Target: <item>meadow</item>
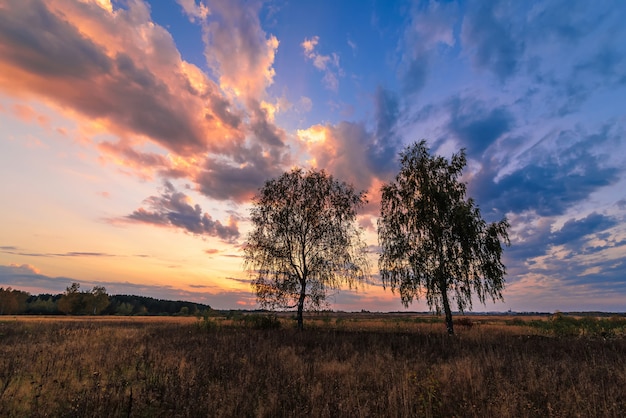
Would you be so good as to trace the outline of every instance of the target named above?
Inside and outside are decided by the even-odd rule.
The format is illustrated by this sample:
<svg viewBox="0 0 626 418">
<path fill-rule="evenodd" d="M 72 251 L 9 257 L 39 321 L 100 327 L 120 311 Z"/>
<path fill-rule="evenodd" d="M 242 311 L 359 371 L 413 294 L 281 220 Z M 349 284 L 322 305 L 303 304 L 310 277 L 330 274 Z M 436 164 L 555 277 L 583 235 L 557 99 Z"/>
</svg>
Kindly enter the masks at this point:
<svg viewBox="0 0 626 418">
<path fill-rule="evenodd" d="M 0 317 L 0 417 L 454 417 L 626 417 L 626 318 L 574 318 L 563 315 L 548 317 L 474 316 L 457 319 L 456 336 L 448 336 L 441 318 L 413 315 L 325 313 L 306 316 L 304 332 L 297 331 L 291 315 L 275 316 L 231 314 L 225 316 L 187 317 Z"/>
</svg>

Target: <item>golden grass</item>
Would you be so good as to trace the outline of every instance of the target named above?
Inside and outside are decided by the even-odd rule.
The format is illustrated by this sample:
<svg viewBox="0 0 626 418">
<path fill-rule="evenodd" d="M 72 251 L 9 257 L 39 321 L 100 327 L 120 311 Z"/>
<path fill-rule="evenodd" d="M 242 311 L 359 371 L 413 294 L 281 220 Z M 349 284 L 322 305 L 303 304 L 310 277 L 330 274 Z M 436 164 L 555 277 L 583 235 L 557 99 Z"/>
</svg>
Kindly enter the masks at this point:
<svg viewBox="0 0 626 418">
<path fill-rule="evenodd" d="M 283 314 L 280 329 L 252 329 L 236 319 L 213 318 L 206 321 L 181 317 L 97 317 L 91 318 L 9 317 L 0 319 L 0 417 L 87 416 L 126 417 L 372 417 L 447 417 L 626 416 L 626 400 L 622 392 L 626 384 L 626 339 L 622 334 L 611 338 L 547 336 L 542 330 L 508 322 L 510 317 L 474 321 L 472 326 L 457 326 L 457 336 L 448 337 L 442 322 L 372 315 L 309 315 L 304 332 L 295 331 L 293 321 Z"/>
</svg>

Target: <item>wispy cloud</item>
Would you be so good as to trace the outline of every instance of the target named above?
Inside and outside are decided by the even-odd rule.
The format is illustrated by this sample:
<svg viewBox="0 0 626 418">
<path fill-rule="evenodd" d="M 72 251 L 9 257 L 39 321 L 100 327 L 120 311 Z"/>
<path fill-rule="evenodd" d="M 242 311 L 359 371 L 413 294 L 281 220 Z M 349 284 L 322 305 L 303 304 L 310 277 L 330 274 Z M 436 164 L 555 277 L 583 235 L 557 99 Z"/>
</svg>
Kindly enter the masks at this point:
<svg viewBox="0 0 626 418">
<path fill-rule="evenodd" d="M 329 90 L 337 92 L 339 87 L 339 77 L 343 75 L 343 71 L 340 65 L 338 53 L 332 53 L 328 55 L 321 54 L 316 51 L 319 41 L 319 36 L 314 36 L 311 38 L 306 38 L 301 44 L 306 58 L 312 62 L 315 68 L 324 73 L 323 79 L 322 80 L 325 87 Z"/>
<path fill-rule="evenodd" d="M 76 251 L 60 253 L 45 253 L 35 252 L 24 250 L 14 246 L 4 246 L 0 248 L 0 253 L 29 257 L 119 257 L 119 255 L 107 253 L 99 252 L 80 251 Z"/>
</svg>

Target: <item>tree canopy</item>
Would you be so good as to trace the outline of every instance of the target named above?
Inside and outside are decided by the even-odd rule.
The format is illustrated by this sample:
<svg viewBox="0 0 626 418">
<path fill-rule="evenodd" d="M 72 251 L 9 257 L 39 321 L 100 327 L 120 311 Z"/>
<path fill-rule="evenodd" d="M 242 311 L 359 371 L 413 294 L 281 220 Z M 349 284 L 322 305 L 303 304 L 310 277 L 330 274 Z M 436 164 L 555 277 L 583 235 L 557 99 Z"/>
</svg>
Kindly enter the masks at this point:
<svg viewBox="0 0 626 418">
<path fill-rule="evenodd" d="M 328 289 L 337 289 L 343 284 L 353 286 L 366 277 L 368 269 L 365 244 L 361 238 L 361 231 L 356 225 L 357 209 L 366 203 L 364 192 L 356 192 L 351 185 L 336 180 L 324 171 L 295 169 L 267 182 L 254 198 L 251 219 L 254 226 L 248 237 L 244 247 L 246 266 L 254 279 L 252 284 L 261 307 L 278 308 L 297 308 L 298 328 L 303 328 L 303 310 L 305 306 L 317 308 L 326 303 Z"/>
<path fill-rule="evenodd" d="M 488 295 L 495 301 L 501 299 L 506 269 L 501 260 L 503 242 L 509 246 L 508 231 L 509 224 L 506 219 L 488 224 L 482 217 L 479 209 L 472 198 L 466 198 L 466 184 L 459 180 L 466 163 L 464 149 L 452 156 L 450 162 L 440 156 L 431 156 L 424 140 L 406 148 L 400 155 L 400 170 L 394 181 L 382 186 L 381 215 L 378 221 L 378 237 L 382 252 L 379 258 L 379 269 L 384 286 L 399 291 L 403 303 L 406 307 L 414 300 L 424 295 L 430 308 L 445 312 L 448 332 L 454 334 L 450 299 L 454 300 L 459 311 L 471 310 L 473 293 L 483 305 Z"/>
</svg>

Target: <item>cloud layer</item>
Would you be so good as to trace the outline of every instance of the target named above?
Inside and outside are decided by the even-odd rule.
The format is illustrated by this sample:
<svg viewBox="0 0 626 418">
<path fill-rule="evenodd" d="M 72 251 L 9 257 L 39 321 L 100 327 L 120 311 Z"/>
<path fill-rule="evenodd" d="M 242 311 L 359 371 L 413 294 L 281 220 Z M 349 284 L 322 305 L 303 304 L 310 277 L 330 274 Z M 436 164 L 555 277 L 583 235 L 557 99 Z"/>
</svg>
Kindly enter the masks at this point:
<svg viewBox="0 0 626 418">
<path fill-rule="evenodd" d="M 252 1 L 178 0 L 177 5 L 131 0 L 126 2 L 26 0 L 0 3 L 0 85 L 0 114 L 53 133 L 51 118 L 37 109 L 48 108 L 77 124 L 77 129 L 58 128 L 55 132 L 74 136 L 93 165 L 125 174 L 133 184 L 152 184 L 161 189 L 145 192 L 144 206 L 132 206 L 106 219 L 179 230 L 232 247 L 246 227 L 247 204 L 263 182 L 296 165 L 319 167 L 367 192 L 370 201 L 361 214 L 361 225 L 376 225 L 380 185 L 394 177 L 398 153 L 410 143 L 426 138 L 433 152 L 446 156 L 465 148 L 469 163 L 463 179 L 489 221 L 508 217 L 512 226 L 512 247 L 506 251 L 512 300 L 521 301 L 536 288 L 555 289 L 545 283 L 557 284 L 577 295 L 587 292 L 599 300 L 612 292 L 626 297 L 624 255 L 626 208 L 623 189 L 626 185 L 626 115 L 626 31 L 622 19 L 626 7 L 617 1 L 564 1 L 510 3 L 502 1 L 414 1 L 401 6 L 383 2 L 353 10 L 348 3 L 321 2 L 315 10 L 326 19 L 314 19 L 306 5 Z M 78 252 L 22 251 L 13 236 L 0 250 L 2 257 L 94 258 L 107 256 L 109 251 Z M 50 159 L 66 152 L 41 135 L 31 137 L 32 145 L 51 148 Z M 216 220 L 203 207 L 214 213 L 233 213 L 229 219 Z M 18 277 L 25 268 L 20 262 L 10 270 Z M 98 191 L 112 201 L 116 194 Z M 176 184 L 190 185 L 183 193 Z M 333 21 L 333 16 L 351 16 Z"/>
</svg>

